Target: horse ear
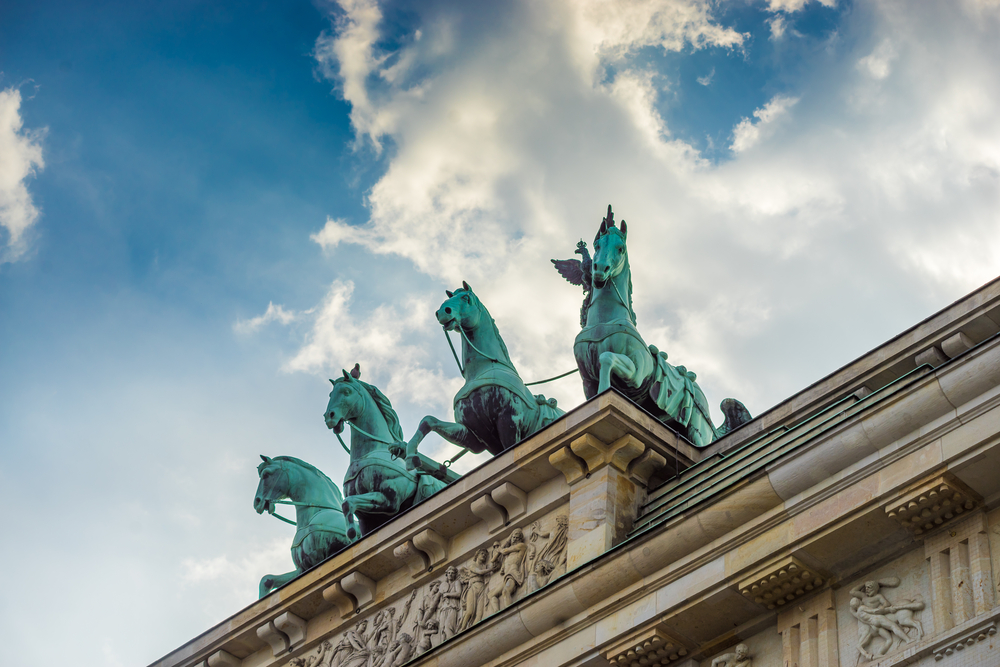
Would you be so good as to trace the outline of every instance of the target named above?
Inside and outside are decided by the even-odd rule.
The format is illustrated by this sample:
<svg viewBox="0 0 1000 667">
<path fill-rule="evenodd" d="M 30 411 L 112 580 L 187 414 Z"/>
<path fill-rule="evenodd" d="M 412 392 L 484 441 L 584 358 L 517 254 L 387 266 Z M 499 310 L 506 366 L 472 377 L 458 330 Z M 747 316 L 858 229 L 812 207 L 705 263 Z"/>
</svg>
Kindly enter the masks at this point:
<svg viewBox="0 0 1000 667">
<path fill-rule="evenodd" d="M 453 292 L 449 290 L 445 290 L 447 296 L 450 298 L 454 296 Z"/>
<path fill-rule="evenodd" d="M 351 370 L 350 375 L 356 379 L 360 379 L 361 375 L 360 363 L 356 363 L 353 369 Z"/>
<path fill-rule="evenodd" d="M 468 283 L 463 280 L 463 288 L 467 291 L 472 292 L 472 288 L 468 285 Z"/>
<path fill-rule="evenodd" d="M 350 375 L 346 369 L 342 369 L 343 374 L 344 378 L 348 380 L 352 379 Z"/>
<path fill-rule="evenodd" d="M 622 219 L 620 228 L 622 233 L 623 237 L 627 237 L 627 225 L 624 219 L 623 221 Z"/>
<path fill-rule="evenodd" d="M 329 379 L 329 380 L 331 384 L 331 385 L 335 386 L 335 381 L 333 379 Z"/>
<path fill-rule="evenodd" d="M 260 457 L 264 463 L 270 463 L 271 461 L 272 460 L 268 457 L 264 455 L 260 455 Z"/>
</svg>

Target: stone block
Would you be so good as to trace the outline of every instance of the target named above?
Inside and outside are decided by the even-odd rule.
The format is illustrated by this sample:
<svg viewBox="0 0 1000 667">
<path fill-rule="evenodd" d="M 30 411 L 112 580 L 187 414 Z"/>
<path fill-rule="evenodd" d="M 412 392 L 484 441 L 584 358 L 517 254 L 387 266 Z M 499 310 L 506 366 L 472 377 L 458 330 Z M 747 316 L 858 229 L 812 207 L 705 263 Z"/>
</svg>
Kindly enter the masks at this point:
<svg viewBox="0 0 1000 667">
<path fill-rule="evenodd" d="M 942 351 L 949 359 L 953 358 L 975 346 L 973 342 L 967 335 L 960 331 L 942 341 L 940 347 Z"/>
<path fill-rule="evenodd" d="M 884 507 L 885 514 L 918 537 L 929 531 L 939 528 L 981 505 L 982 499 L 972 490 L 952 475 L 946 473 L 906 490 Z"/>
<path fill-rule="evenodd" d="M 826 578 L 794 557 L 789 556 L 768 567 L 761 570 L 739 583 L 738 589 L 744 597 L 770 610 L 782 607 L 800 597 L 806 596 L 823 585 Z"/>
<path fill-rule="evenodd" d="M 274 619 L 274 624 L 275 628 L 287 636 L 290 644 L 290 648 L 296 648 L 304 643 L 306 638 L 306 621 L 300 617 L 287 611 L 281 614 Z"/>
<path fill-rule="evenodd" d="M 942 352 L 937 346 L 932 346 L 914 356 L 914 361 L 917 367 L 926 364 L 936 368 L 947 361 L 949 357 Z"/>
<path fill-rule="evenodd" d="M 503 507 L 506 513 L 507 523 L 515 520 L 525 514 L 527 507 L 527 494 L 522 490 L 510 482 L 505 482 L 500 485 L 491 491 L 491 496 L 496 503 Z"/>
<path fill-rule="evenodd" d="M 357 607 L 359 608 L 370 603 L 374 600 L 376 589 L 376 582 L 359 572 L 355 571 L 340 580 L 340 584 L 343 589 L 357 600 Z"/>
<path fill-rule="evenodd" d="M 684 643 L 668 634 L 664 628 L 659 625 L 654 625 L 628 635 L 625 639 L 610 646 L 602 651 L 609 663 L 616 667 L 659 667 L 677 663 L 688 655 L 689 649 Z"/>
<path fill-rule="evenodd" d="M 339 582 L 335 583 L 323 589 L 322 596 L 326 601 L 334 605 L 338 610 L 341 618 L 345 618 L 355 610 L 357 606 L 355 599 L 348 594 L 343 588 Z"/>
<path fill-rule="evenodd" d="M 393 549 L 393 555 L 406 563 L 410 573 L 414 577 L 418 577 L 427 572 L 430 566 L 427 556 L 421 550 L 417 549 L 411 539 Z"/>
<path fill-rule="evenodd" d="M 487 529 L 491 533 L 501 530 L 506 524 L 506 515 L 504 509 L 493 499 L 491 495 L 485 495 L 473 500 L 470 506 L 472 512 L 487 525 Z"/>
<path fill-rule="evenodd" d="M 289 650 L 290 646 L 289 638 L 282 632 L 276 628 L 274 621 L 269 621 L 256 628 L 256 633 L 259 638 L 267 643 L 270 647 L 274 657 L 279 657 Z"/>
<path fill-rule="evenodd" d="M 241 667 L 243 661 L 224 650 L 218 650 L 209 656 L 206 661 L 207 667 Z"/>
<path fill-rule="evenodd" d="M 428 560 L 429 568 L 433 568 L 446 560 L 447 556 L 447 540 L 435 531 L 430 529 L 426 529 L 414 535 L 412 539 L 414 546 L 425 554 Z"/>
</svg>

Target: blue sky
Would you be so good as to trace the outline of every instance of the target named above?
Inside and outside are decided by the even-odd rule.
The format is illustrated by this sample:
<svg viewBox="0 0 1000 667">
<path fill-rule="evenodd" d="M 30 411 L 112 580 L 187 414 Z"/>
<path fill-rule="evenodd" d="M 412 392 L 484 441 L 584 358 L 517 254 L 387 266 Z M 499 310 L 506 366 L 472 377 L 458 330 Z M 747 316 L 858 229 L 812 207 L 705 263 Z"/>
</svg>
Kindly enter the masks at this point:
<svg viewBox="0 0 1000 667">
<path fill-rule="evenodd" d="M 556 275 L 547 259 L 571 256 L 577 238 L 591 238 L 609 202 L 629 223 L 638 325 L 646 338 L 695 371 L 712 404 L 735 395 L 757 414 L 996 276 L 1000 257 L 1000 8 L 993 2 L 783 0 L 505 3 L 422 2 L 68 3 L 0 3 L 0 480 L 11 501 L 1 520 L 0 562 L 10 578 L 0 612 L 12 665 L 56 665 L 65 656 L 42 648 L 55 626 L 82 666 L 147 664 L 253 601 L 260 575 L 290 569 L 288 526 L 252 512 L 257 454 L 299 456 L 340 479 L 347 463 L 321 418 L 331 377 L 355 363 L 393 399 L 407 433 L 425 413 L 445 417 L 460 380 L 432 313 L 449 289 L 468 279 L 490 309 L 525 380 L 569 370 L 580 294 Z M 544 388 L 567 409 L 583 400 L 578 380 L 567 378 Z M 455 450 L 429 438 L 427 452 L 444 457 Z"/>
</svg>

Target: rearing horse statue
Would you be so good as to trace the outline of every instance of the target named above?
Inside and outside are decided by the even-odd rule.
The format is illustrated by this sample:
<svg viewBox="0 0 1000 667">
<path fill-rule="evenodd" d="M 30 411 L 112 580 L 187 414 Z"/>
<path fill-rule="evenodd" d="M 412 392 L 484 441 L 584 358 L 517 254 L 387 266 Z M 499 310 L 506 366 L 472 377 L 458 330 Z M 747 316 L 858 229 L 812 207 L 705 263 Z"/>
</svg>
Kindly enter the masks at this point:
<svg viewBox="0 0 1000 667">
<path fill-rule="evenodd" d="M 268 574 L 261 579 L 259 587 L 260 597 L 285 584 L 350 544 L 352 539 L 348 537 L 348 525 L 341 507 L 343 500 L 339 489 L 325 474 L 307 462 L 288 456 L 269 457 L 261 455 L 262 462 L 258 467 L 259 483 L 254 498 L 253 505 L 258 514 L 266 512 L 296 526 L 296 531 L 291 548 L 291 556 L 296 570 L 280 575 Z M 289 504 L 295 507 L 296 518 L 293 522 L 276 513 L 276 504 Z"/>
<path fill-rule="evenodd" d="M 462 361 L 459 366 L 466 382 L 454 398 L 454 423 L 427 416 L 421 420 L 417 432 L 406 445 L 407 467 L 416 466 L 417 446 L 431 430 L 453 444 L 477 453 L 486 450 L 495 456 L 565 414 L 556 405 L 555 400 L 532 394 L 519 376 L 493 318 L 468 284 L 463 281 L 463 287 L 446 293 L 448 298 L 434 314 L 445 331 L 458 331 L 462 338 Z M 399 447 L 395 452 L 403 454 Z"/>
<path fill-rule="evenodd" d="M 458 476 L 430 459 L 419 455 L 414 469 L 408 469 L 402 460 L 390 453 L 390 446 L 401 445 L 403 436 L 398 417 L 389 400 L 377 387 L 360 380 L 360 367 L 356 364 L 352 372 L 343 371 L 343 377 L 330 381 L 333 386 L 324 416 L 327 426 L 339 435 L 348 423 L 352 430 L 349 467 L 345 475 L 343 509 L 346 516 L 356 516 L 362 536 L 369 534 L 401 512 L 432 495 Z M 347 533 L 353 538 L 353 525 Z"/>
<path fill-rule="evenodd" d="M 713 425 L 705 396 L 695 381 L 697 376 L 685 368 L 667 363 L 667 354 L 646 344 L 636 328 L 636 319 L 632 304 L 632 283 L 626 243 L 627 225 L 623 219 L 620 229 L 615 226 L 611 205 L 594 240 L 594 258 L 590 260 L 583 242 L 577 247 L 582 260 L 552 260 L 560 274 L 570 282 L 584 287 L 585 297 L 581 317 L 583 327 L 574 341 L 574 351 L 587 400 L 612 387 L 684 434 L 695 445 L 701 447 L 750 420 L 750 414 L 739 400 L 726 398 L 721 407 L 726 416 L 723 426 L 717 429 Z"/>
</svg>

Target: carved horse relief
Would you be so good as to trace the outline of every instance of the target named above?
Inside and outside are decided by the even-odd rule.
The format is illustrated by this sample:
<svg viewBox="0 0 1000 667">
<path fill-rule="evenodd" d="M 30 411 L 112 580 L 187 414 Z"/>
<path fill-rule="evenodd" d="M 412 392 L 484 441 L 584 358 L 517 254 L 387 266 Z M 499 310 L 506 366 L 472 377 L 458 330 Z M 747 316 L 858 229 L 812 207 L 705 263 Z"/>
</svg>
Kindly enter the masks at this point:
<svg viewBox="0 0 1000 667">
<path fill-rule="evenodd" d="M 406 445 L 407 467 L 415 467 L 418 444 L 428 433 L 435 432 L 449 442 L 476 453 L 486 450 L 495 456 L 565 414 L 556 405 L 555 400 L 532 394 L 521 380 L 491 315 L 467 283 L 463 282 L 463 287 L 452 292 L 446 291 L 448 298 L 435 313 L 445 332 L 457 331 L 462 339 L 462 360 L 459 365 L 466 382 L 454 398 L 454 424 L 427 415 L 420 423 L 417 432 Z M 401 455 L 404 451 L 400 448 L 393 451 Z"/>
<path fill-rule="evenodd" d="M 360 380 L 360 367 L 356 364 L 351 373 L 343 370 L 343 377 L 330 381 L 333 386 L 324 416 L 326 425 L 339 435 L 347 423 L 351 428 L 350 464 L 344 478 L 344 513 L 349 516 L 357 516 L 362 537 L 373 531 L 401 512 L 430 496 L 458 477 L 427 457 L 417 455 L 413 469 L 409 469 L 397 456 L 390 453 L 390 447 L 402 448 L 402 432 L 397 415 L 387 397 L 376 387 Z"/>
<path fill-rule="evenodd" d="M 583 242 L 577 245 L 581 260 L 552 260 L 560 274 L 573 284 L 583 287 L 585 296 L 581 314 L 582 329 L 575 339 L 574 351 L 587 400 L 612 387 L 681 432 L 696 446 L 704 446 L 750 420 L 750 414 L 740 401 L 725 398 L 721 406 L 727 420 L 718 430 L 713 425 L 705 396 L 695 381 L 697 376 L 685 368 L 667 363 L 667 354 L 647 345 L 636 328 L 636 318 L 632 303 L 632 282 L 626 242 L 627 226 L 624 220 L 616 228 L 610 204 L 594 241 L 594 256 L 592 261 Z"/>
<path fill-rule="evenodd" d="M 259 515 L 265 511 L 297 527 L 291 548 L 291 556 L 296 569 L 281 575 L 268 574 L 261 579 L 259 587 L 260 598 L 290 581 L 350 544 L 352 540 L 348 535 L 348 523 L 341 507 L 343 500 L 340 490 L 328 477 L 312 465 L 293 457 L 283 456 L 272 458 L 261 455 L 262 463 L 258 466 L 259 482 L 254 499 L 254 509 Z M 275 514 L 275 504 L 289 504 L 295 506 L 296 518 L 294 522 Z"/>
</svg>

